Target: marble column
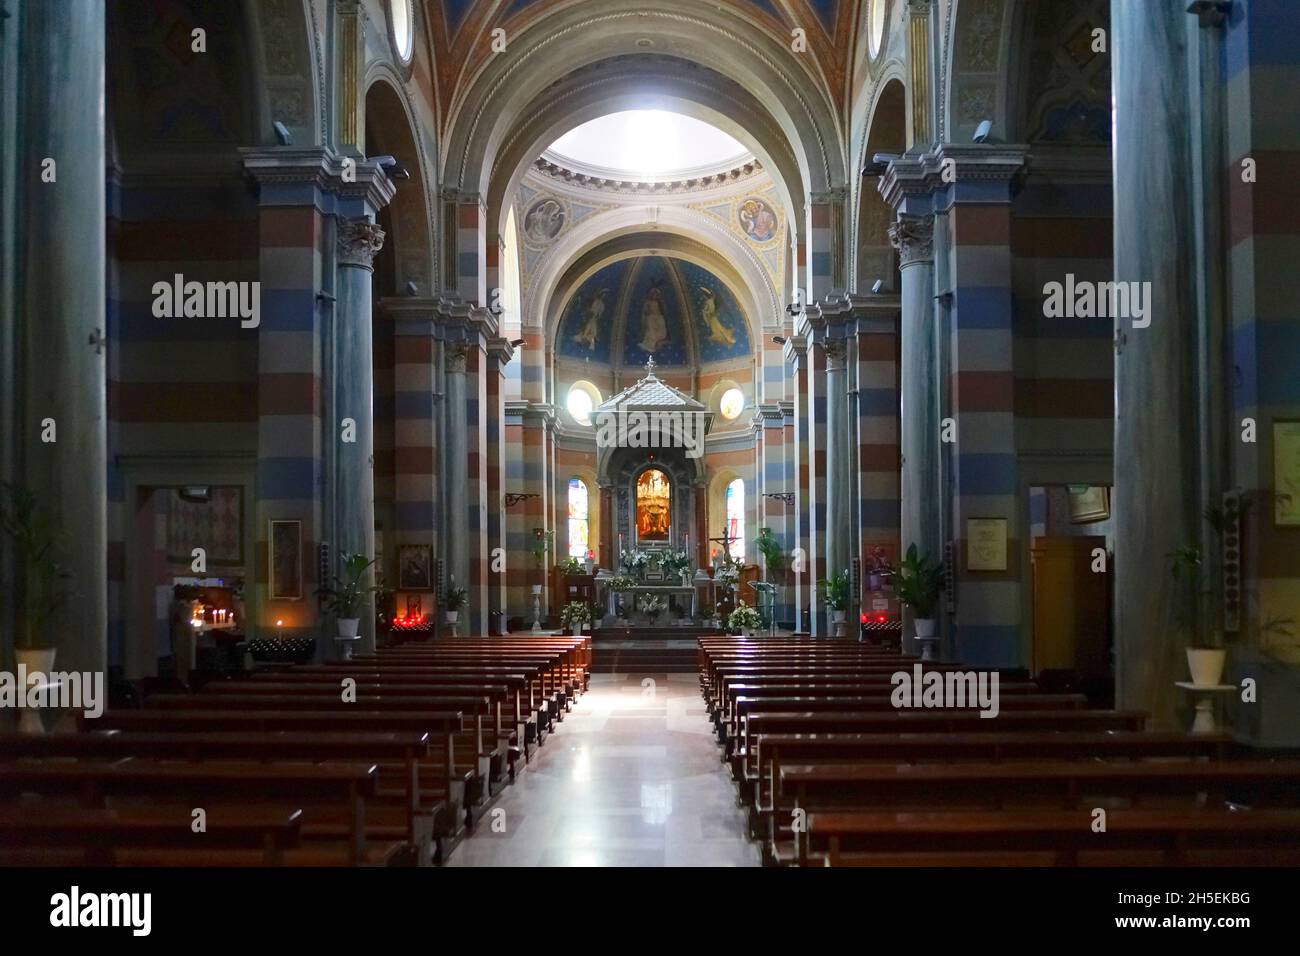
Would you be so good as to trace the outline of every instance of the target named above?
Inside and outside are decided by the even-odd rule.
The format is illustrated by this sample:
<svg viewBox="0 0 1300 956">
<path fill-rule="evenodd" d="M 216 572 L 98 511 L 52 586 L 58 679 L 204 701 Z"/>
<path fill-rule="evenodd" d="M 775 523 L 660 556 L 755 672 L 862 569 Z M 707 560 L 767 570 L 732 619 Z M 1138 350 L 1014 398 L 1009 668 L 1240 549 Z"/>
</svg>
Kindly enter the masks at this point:
<svg viewBox="0 0 1300 956">
<path fill-rule="evenodd" d="M 343 554 L 363 554 L 370 558 L 375 557 L 372 304 L 373 257 L 383 245 L 384 231 L 366 217 L 338 218 L 337 302 L 332 340 L 335 373 L 334 392 L 335 421 L 334 436 L 338 449 L 334 459 L 335 495 L 335 537 L 334 562 L 341 562 Z M 372 653 L 375 646 L 374 615 L 371 602 L 367 601 L 361 611 L 359 652 Z M 353 441 L 349 441 L 349 419 Z"/>
<path fill-rule="evenodd" d="M 104 670 L 107 665 L 107 569 L 105 304 L 106 300 L 105 179 L 105 6 L 98 0 L 66 0 L 60 3 L 24 2 L 5 28 L 17 35 L 15 179 L 21 185 L 13 199 L 14 281 L 12 300 L 17 316 L 12 355 L 16 376 L 15 410 L 18 420 L 4 423 L 4 442 L 16 445 L 12 474 L 37 495 L 62 536 L 57 557 L 69 570 L 68 601 L 44 629 L 57 651 L 56 666 L 61 670 Z"/>
<path fill-rule="evenodd" d="M 890 230 L 891 241 L 899 254 L 901 274 L 901 429 L 900 442 L 902 457 L 901 508 L 901 549 L 904 554 L 912 543 L 924 554 L 939 556 L 942 550 L 939 535 L 939 417 L 937 401 L 936 354 L 934 331 L 934 294 L 933 219 L 929 216 L 900 216 Z M 905 619 L 904 634 L 911 634 L 910 623 Z"/>
<path fill-rule="evenodd" d="M 1117 706 L 1149 711 L 1156 726 L 1172 726 L 1176 702 L 1174 682 L 1188 676 L 1183 651 L 1188 639 L 1177 623 L 1180 591 L 1169 572 L 1169 553 L 1198 541 L 1197 430 L 1186 423 L 1198 404 L 1195 382 L 1196 348 L 1195 230 L 1190 203 L 1194 167 L 1189 136 L 1187 15 L 1183 3 L 1134 4 L 1112 0 L 1111 23 L 1113 73 L 1114 281 L 1149 283 L 1148 326 L 1124 318 L 1116 319 L 1115 395 L 1116 409 L 1114 457 L 1118 467 L 1113 499 L 1116 562 L 1115 599 Z"/>
<path fill-rule="evenodd" d="M 836 340 L 824 343 L 827 364 L 826 387 L 826 421 L 827 517 L 825 543 L 826 577 L 849 569 L 851 554 L 851 530 L 853 523 L 852 449 L 849 436 L 847 355 L 845 342 Z"/>
<path fill-rule="evenodd" d="M 462 344 L 450 344 L 446 351 L 446 365 L 447 453 L 445 459 L 447 471 L 447 509 L 449 520 L 446 535 L 448 570 L 449 576 L 455 578 L 455 586 L 468 589 L 470 584 L 469 566 L 468 503 L 467 419 L 464 411 L 467 400 L 467 379 L 466 372 L 469 346 Z M 461 618 L 468 618 L 467 609 L 462 609 Z"/>
</svg>

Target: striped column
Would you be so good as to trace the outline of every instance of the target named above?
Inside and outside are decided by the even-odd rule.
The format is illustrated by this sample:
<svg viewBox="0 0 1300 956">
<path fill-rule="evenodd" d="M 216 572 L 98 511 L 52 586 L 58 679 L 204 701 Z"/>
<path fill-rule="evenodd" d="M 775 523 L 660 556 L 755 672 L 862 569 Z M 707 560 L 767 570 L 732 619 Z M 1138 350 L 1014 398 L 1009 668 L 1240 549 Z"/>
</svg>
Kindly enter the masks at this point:
<svg viewBox="0 0 1300 956">
<path fill-rule="evenodd" d="M 1011 183 L 1023 166 L 1024 152 L 1014 147 L 945 149 L 956 161 L 956 180 L 946 205 L 954 291 L 951 333 L 947 344 L 951 408 L 941 410 L 941 417 L 954 419 L 952 514 L 958 572 L 955 655 L 965 663 L 978 666 L 1013 666 L 1025 663 L 1026 648 L 1022 646 L 1020 589 L 1026 573 L 1021 567 L 1024 509 L 1019 499 L 1014 396 L 1014 350 L 1011 233 Z M 1007 523 L 1007 565 L 1004 571 L 971 570 L 967 562 L 968 521 L 999 518 Z M 974 166 L 980 171 L 963 177 Z"/>
<path fill-rule="evenodd" d="M 506 587 L 505 568 L 507 543 L 504 516 L 504 472 L 506 428 L 505 419 L 504 390 L 506 385 L 506 370 L 513 356 L 513 349 L 506 339 L 492 339 L 486 354 L 486 423 L 487 567 L 489 624 L 495 633 L 504 633 L 506 629 Z"/>
<path fill-rule="evenodd" d="M 480 196 L 475 193 L 464 193 L 454 190 L 446 190 L 443 197 L 445 222 L 449 224 L 448 250 L 455 254 L 453 260 L 447 264 L 446 275 L 455 277 L 455 292 L 463 302 L 484 305 L 488 304 L 488 253 L 486 211 Z"/>
<path fill-rule="evenodd" d="M 843 235 L 847 190 L 835 189 L 810 195 L 808 205 L 807 297 L 804 304 L 819 302 L 836 290 L 843 290 L 846 286 L 846 276 Z"/>
<path fill-rule="evenodd" d="M 771 529 L 786 556 L 785 568 L 778 572 L 769 568 L 768 580 L 777 585 L 775 610 L 777 619 L 795 622 L 794 589 L 784 582 L 791 580 L 789 564 L 795 533 L 795 507 L 777 498 L 765 497 L 772 494 L 794 494 L 795 488 L 787 479 L 785 437 L 785 414 L 780 401 L 760 405 L 757 416 L 761 424 L 756 445 L 758 482 L 756 507 L 760 517 L 759 526 Z"/>
<path fill-rule="evenodd" d="M 386 551 L 395 558 L 401 545 L 434 547 L 438 493 L 436 459 L 438 439 L 433 399 L 438 388 L 437 353 L 432 324 L 432 303 L 426 300 L 411 305 L 405 300 L 390 300 L 389 307 L 393 330 L 393 448 L 394 540 Z M 396 575 L 389 572 L 389 585 L 398 584 Z"/>
<path fill-rule="evenodd" d="M 818 544 L 821 538 L 815 526 L 817 516 L 815 471 L 816 465 L 816 419 L 812 389 L 813 370 L 809 367 L 814 358 L 804 336 L 790 336 L 786 344 L 786 361 L 791 368 L 795 386 L 793 410 L 794 430 L 793 450 L 796 473 L 796 517 L 797 526 L 794 549 L 794 566 L 796 629 L 812 628 L 818 633 L 816 617 L 816 578 L 818 571 Z"/>
</svg>

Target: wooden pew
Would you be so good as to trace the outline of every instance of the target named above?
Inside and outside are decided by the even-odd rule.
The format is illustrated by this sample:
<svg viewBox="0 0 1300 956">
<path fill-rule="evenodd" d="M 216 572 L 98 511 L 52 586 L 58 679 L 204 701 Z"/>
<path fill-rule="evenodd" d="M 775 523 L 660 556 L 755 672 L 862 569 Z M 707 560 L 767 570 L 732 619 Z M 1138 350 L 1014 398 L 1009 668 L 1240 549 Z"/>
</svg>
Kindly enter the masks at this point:
<svg viewBox="0 0 1300 956">
<path fill-rule="evenodd" d="M 197 865 L 212 865 L 212 851 L 242 851 L 250 864 L 265 866 L 281 866 L 286 851 L 301 846 L 303 810 L 245 807 L 209 814 L 204 833 L 194 833 L 190 808 L 177 806 L 98 808 L 16 803 L 0 805 L 0 865 L 79 866 L 112 866 L 148 862 L 151 851 L 185 848 Z"/>
<path fill-rule="evenodd" d="M 148 798 L 150 806 L 165 804 L 204 809 L 211 815 L 237 811 L 250 804 L 265 805 L 269 797 L 276 796 L 295 802 L 304 800 L 303 836 L 325 839 L 320 852 L 302 851 L 305 859 L 315 863 L 389 863 L 401 849 L 401 844 L 381 845 L 375 853 L 367 847 L 366 802 L 377 793 L 378 767 L 365 763 L 252 763 L 240 761 L 189 762 L 130 759 L 119 761 L 18 760 L 0 763 L 0 794 L 11 800 L 29 793 L 61 795 L 93 809 L 105 809 L 125 798 Z M 330 843 L 342 839 L 346 857 L 331 856 Z"/>
<path fill-rule="evenodd" d="M 435 829 L 439 856 L 444 858 L 463 835 L 470 809 L 466 801 L 473 784 L 473 770 L 456 770 L 455 739 L 461 728 L 462 715 L 459 711 L 445 712 L 354 711 L 349 714 L 345 724 L 341 724 L 337 710 L 241 710 L 220 708 L 205 710 L 110 710 L 94 721 L 82 721 L 83 729 L 185 734 L 206 733 L 264 734 L 403 733 L 410 732 L 431 734 L 435 746 L 419 761 L 419 768 L 434 768 L 434 776 L 421 772 L 418 778 L 405 774 L 400 790 L 392 799 L 406 807 L 416 798 L 410 792 L 417 779 L 421 813 L 429 815 Z M 439 804 L 445 805 L 446 813 L 438 813 Z"/>
<path fill-rule="evenodd" d="M 959 811 L 912 813 L 882 812 L 810 813 L 806 822 L 811 861 L 827 866 L 916 865 L 1009 865 L 1058 866 L 1101 865 L 1226 865 L 1300 865 L 1300 810 L 1274 809 L 1235 812 L 1219 808 L 1179 810 L 1114 809 L 1107 812 L 1105 833 L 1094 832 L 1091 810 Z"/>
</svg>

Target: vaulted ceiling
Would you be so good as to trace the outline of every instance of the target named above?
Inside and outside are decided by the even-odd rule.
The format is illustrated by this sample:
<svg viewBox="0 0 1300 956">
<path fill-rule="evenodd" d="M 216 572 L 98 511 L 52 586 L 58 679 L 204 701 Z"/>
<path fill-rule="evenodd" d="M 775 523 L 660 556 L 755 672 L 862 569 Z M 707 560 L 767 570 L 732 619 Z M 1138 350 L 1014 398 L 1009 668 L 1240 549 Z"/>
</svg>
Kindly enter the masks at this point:
<svg viewBox="0 0 1300 956">
<path fill-rule="evenodd" d="M 528 29 L 543 29 L 547 14 L 574 6 L 575 0 L 423 0 L 433 45 L 439 103 L 454 103 L 461 88 L 491 54 L 491 36 L 493 29 L 504 28 L 508 40 Z M 807 54 L 813 57 L 833 102 L 842 107 L 845 97 L 845 77 L 850 67 L 855 40 L 866 0 L 710 0 L 709 7 L 730 12 L 763 29 L 784 46 L 792 45 L 795 28 L 803 29 L 807 44 Z M 647 0 L 646 7 L 658 6 L 651 0 Z M 598 10 L 599 1 L 590 5 Z"/>
</svg>

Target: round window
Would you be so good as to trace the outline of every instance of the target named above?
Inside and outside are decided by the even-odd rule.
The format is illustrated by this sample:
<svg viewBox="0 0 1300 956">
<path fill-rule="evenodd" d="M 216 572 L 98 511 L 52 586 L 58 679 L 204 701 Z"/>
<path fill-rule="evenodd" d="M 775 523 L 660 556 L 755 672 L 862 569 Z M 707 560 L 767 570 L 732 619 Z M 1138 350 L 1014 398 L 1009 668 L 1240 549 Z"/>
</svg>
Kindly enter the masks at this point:
<svg viewBox="0 0 1300 956">
<path fill-rule="evenodd" d="M 593 388 L 582 383 L 577 383 L 569 390 L 566 400 L 566 407 L 573 419 L 580 424 L 586 426 L 592 425 L 591 419 L 598 397 L 594 392 Z"/>
<path fill-rule="evenodd" d="M 743 412 L 745 405 L 744 393 L 738 388 L 733 387 L 724 392 L 721 398 L 719 408 L 722 417 L 728 421 L 734 420 Z"/>
</svg>

